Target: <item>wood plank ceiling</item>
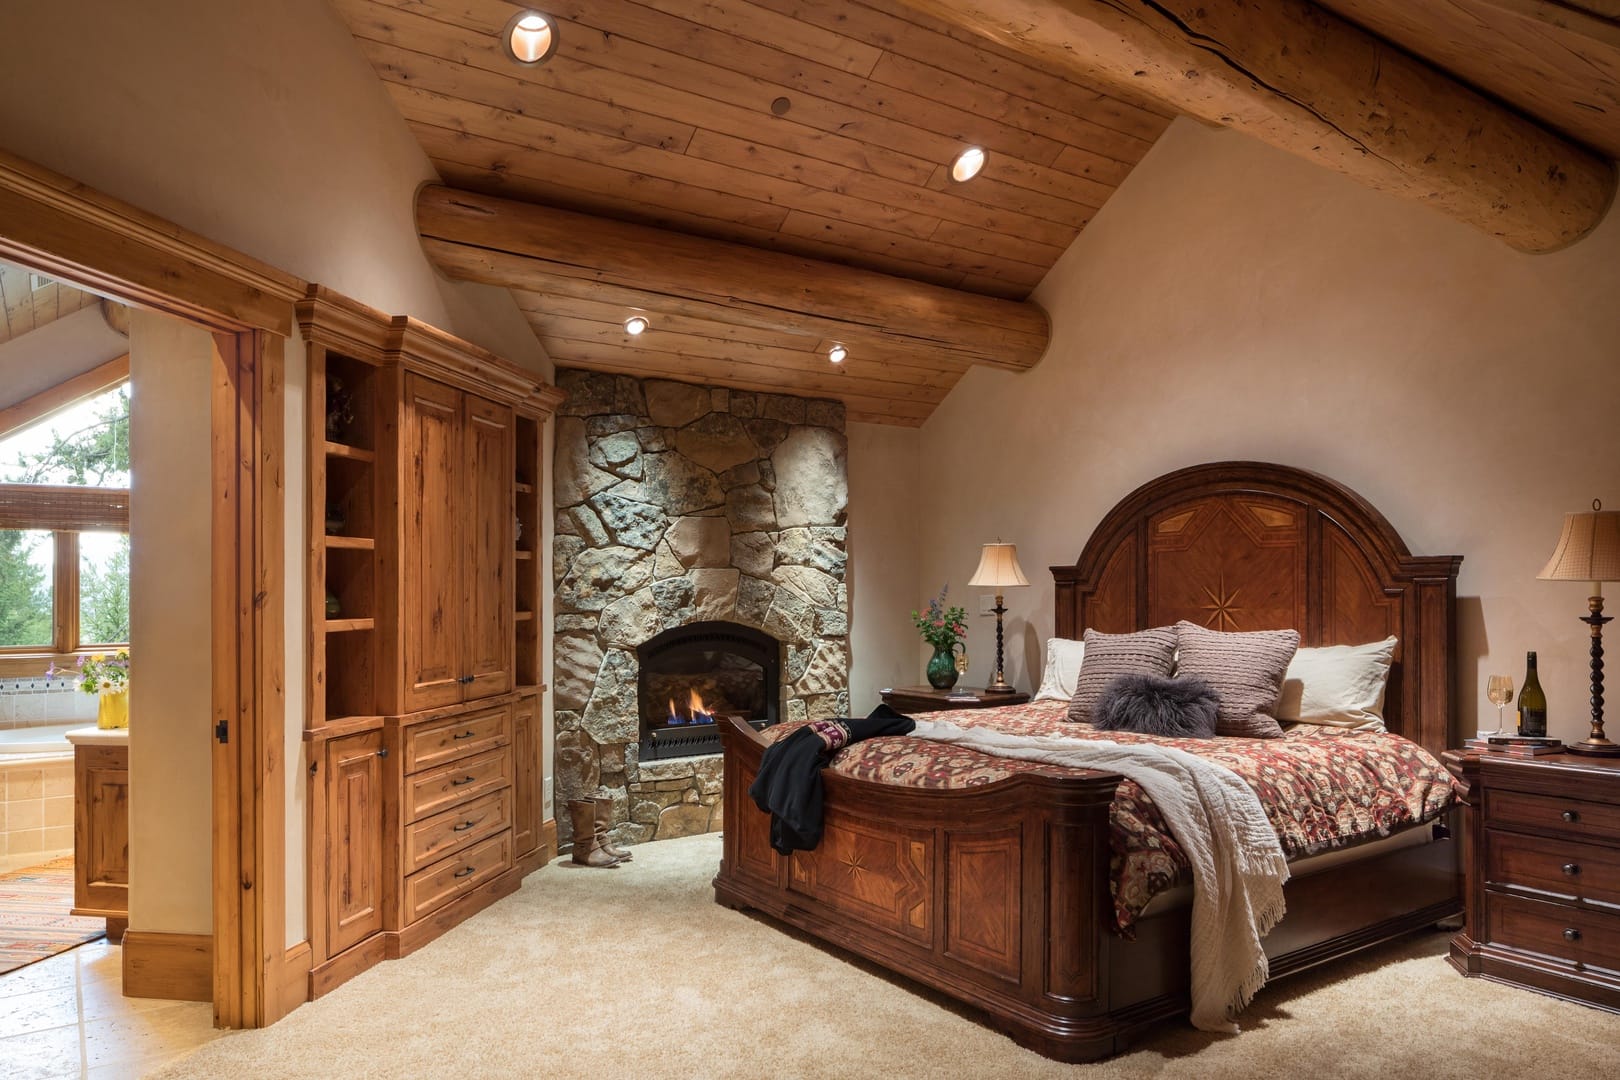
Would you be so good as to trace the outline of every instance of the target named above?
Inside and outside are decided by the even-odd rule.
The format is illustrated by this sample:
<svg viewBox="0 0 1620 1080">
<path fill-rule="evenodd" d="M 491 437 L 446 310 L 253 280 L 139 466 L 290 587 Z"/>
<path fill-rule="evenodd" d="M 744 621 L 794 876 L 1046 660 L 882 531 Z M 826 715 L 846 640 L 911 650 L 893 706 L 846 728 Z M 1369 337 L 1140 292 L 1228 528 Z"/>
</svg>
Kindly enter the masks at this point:
<svg viewBox="0 0 1620 1080">
<path fill-rule="evenodd" d="M 1612 158 L 1620 158 L 1620 0 L 1447 0 L 1443 3 L 1415 3 L 1410 0 L 1315 0 L 1326 7 L 1502 101 Z"/>
<path fill-rule="evenodd" d="M 1170 111 L 1039 70 L 968 33 L 918 14 L 896 0 L 548 0 L 537 5 L 558 20 L 558 53 L 539 67 L 521 68 L 503 54 L 498 36 L 519 7 L 501 0 L 332 0 L 445 181 L 452 186 L 853 266 L 988 296 L 1022 300 L 1034 287 L 1170 123 Z M 557 363 L 694 378 L 692 361 L 756 360 L 759 346 L 815 351 L 822 340 L 765 340 L 734 324 L 682 317 L 654 326 L 681 337 L 628 339 L 619 304 L 536 289 L 517 294 L 542 342 Z M 903 384 L 905 407 L 890 409 L 867 393 L 852 416 L 908 424 L 920 423 L 966 368 L 951 362 L 931 371 L 897 367 L 886 376 Z M 780 375 L 778 389 L 825 396 L 859 368 L 823 362 L 811 376 Z M 967 145 L 984 146 L 991 157 L 983 175 L 964 185 L 949 180 L 949 162 Z"/>
<path fill-rule="evenodd" d="M 12 340 L 97 303 L 97 296 L 8 264 L 0 263 L 0 344 Z M 37 282 L 44 282 L 39 288 L 34 287 Z"/>
</svg>

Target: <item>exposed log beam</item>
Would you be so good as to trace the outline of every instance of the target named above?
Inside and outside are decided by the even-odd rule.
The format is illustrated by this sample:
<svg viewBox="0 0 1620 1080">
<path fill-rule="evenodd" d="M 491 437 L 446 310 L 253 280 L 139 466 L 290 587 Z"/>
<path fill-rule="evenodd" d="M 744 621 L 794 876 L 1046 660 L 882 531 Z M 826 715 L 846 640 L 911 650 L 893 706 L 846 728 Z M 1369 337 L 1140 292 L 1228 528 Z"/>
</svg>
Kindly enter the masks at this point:
<svg viewBox="0 0 1620 1080">
<path fill-rule="evenodd" d="M 1035 365 L 1046 348 L 1050 328 L 1044 311 L 1032 304 L 987 297 L 842 265 L 431 185 L 418 194 L 417 221 L 427 254 L 450 276 L 544 293 L 557 282 L 591 286 L 602 299 L 629 292 L 644 301 L 643 306 L 803 336 L 807 350 L 824 340 L 842 340 L 856 356 L 862 344 L 1020 370 Z"/>
<path fill-rule="evenodd" d="M 1422 202 L 1500 238 L 1518 250 L 1551 251 L 1577 240 L 1600 221 L 1614 194 L 1613 165 L 1511 111 L 1306 0 L 908 0 L 911 7 L 952 22 L 1058 69 L 1132 88 L 1197 118 L 1238 129 L 1380 190 Z"/>
</svg>

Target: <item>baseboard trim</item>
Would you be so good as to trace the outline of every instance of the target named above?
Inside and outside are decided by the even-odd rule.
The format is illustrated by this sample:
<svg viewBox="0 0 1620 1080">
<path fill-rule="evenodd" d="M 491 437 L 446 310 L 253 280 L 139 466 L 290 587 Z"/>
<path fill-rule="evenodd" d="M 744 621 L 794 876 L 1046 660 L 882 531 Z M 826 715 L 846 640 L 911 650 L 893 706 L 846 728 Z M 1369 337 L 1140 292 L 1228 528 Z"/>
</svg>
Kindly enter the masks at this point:
<svg viewBox="0 0 1620 1080">
<path fill-rule="evenodd" d="M 124 933 L 122 944 L 122 984 L 124 996 L 210 1002 L 213 998 L 213 941 L 211 935 L 185 934 L 129 930 Z"/>
<path fill-rule="evenodd" d="M 308 978 L 308 1000 L 313 1001 L 325 995 L 338 986 L 380 962 L 385 958 L 383 935 L 377 934 L 363 940 L 355 945 L 310 970 Z"/>
<path fill-rule="evenodd" d="M 310 999 L 310 976 L 312 964 L 312 949 L 309 941 L 303 941 L 286 950 L 277 964 L 273 966 L 273 991 L 267 1003 L 266 1026 L 279 1020 Z"/>
</svg>

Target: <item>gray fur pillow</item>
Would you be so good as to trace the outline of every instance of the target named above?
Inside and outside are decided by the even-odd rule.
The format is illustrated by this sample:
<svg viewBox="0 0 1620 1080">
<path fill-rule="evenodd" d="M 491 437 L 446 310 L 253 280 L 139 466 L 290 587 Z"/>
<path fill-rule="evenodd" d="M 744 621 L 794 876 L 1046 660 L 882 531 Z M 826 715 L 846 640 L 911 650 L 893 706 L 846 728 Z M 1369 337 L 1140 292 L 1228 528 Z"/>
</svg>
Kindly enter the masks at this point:
<svg viewBox="0 0 1620 1080">
<path fill-rule="evenodd" d="M 1183 738 L 1212 738 L 1216 733 L 1220 699 L 1208 682 L 1199 678 L 1166 678 L 1149 675 L 1123 675 L 1113 679 L 1105 688 L 1094 712 L 1093 727 L 1098 730 L 1120 730 L 1149 735 Z"/>
</svg>

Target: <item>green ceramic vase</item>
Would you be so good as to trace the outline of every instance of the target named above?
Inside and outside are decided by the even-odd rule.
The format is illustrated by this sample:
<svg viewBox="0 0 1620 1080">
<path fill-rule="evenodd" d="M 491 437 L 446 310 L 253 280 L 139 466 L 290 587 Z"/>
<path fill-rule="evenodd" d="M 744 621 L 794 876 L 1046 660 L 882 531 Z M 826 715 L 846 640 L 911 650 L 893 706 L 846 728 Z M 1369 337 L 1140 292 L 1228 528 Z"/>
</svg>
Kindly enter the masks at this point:
<svg viewBox="0 0 1620 1080">
<path fill-rule="evenodd" d="M 955 664 L 955 644 L 962 644 L 958 642 L 950 646 L 936 647 L 934 652 L 927 665 L 926 674 L 931 686 L 939 690 L 950 690 L 960 677 Z"/>
</svg>

